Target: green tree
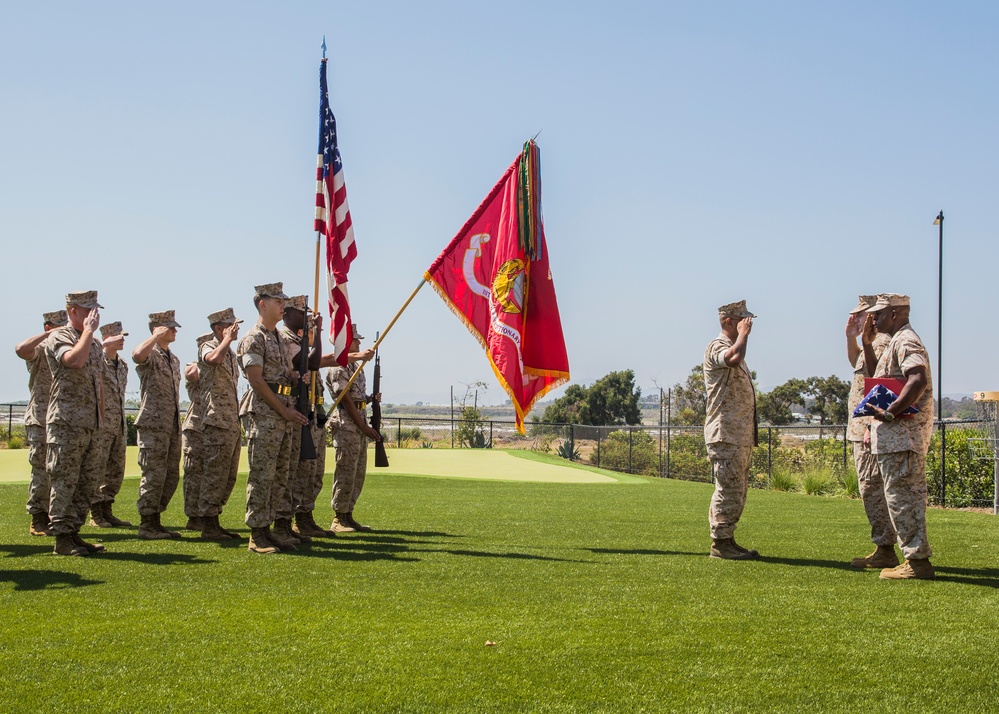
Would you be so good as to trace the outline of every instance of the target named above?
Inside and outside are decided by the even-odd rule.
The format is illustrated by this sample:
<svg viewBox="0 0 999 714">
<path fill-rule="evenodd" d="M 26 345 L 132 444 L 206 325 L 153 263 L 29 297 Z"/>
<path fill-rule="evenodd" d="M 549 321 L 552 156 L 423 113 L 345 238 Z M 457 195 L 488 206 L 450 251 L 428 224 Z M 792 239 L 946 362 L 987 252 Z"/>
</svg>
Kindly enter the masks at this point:
<svg viewBox="0 0 999 714">
<path fill-rule="evenodd" d="M 804 403 L 803 393 L 807 386 L 805 380 L 793 378 L 783 384 L 776 387 L 768 393 L 759 393 L 758 398 L 758 415 L 761 422 L 773 425 L 783 425 L 791 423 L 795 420 L 790 407 Z"/>
<path fill-rule="evenodd" d="M 672 423 L 683 425 L 698 425 L 704 423 L 706 416 L 706 407 L 707 397 L 702 364 L 698 363 L 692 367 L 685 382 L 674 384 L 671 390 L 673 404 L 672 413 Z"/>
<path fill-rule="evenodd" d="M 641 423 L 641 411 L 639 405 L 642 390 L 635 386 L 635 376 L 633 370 L 624 370 L 609 373 L 590 386 L 572 385 L 566 389 L 566 393 L 547 407 L 542 416 L 541 421 L 547 423 L 568 423 L 599 426 L 610 425 L 632 425 Z"/>
<path fill-rule="evenodd" d="M 812 398 L 812 402 L 808 407 L 808 412 L 819 417 L 820 424 L 845 424 L 848 419 L 848 401 L 851 384 L 833 375 L 827 378 L 815 377 L 809 377 L 805 382 L 806 386 L 802 393 Z"/>
</svg>

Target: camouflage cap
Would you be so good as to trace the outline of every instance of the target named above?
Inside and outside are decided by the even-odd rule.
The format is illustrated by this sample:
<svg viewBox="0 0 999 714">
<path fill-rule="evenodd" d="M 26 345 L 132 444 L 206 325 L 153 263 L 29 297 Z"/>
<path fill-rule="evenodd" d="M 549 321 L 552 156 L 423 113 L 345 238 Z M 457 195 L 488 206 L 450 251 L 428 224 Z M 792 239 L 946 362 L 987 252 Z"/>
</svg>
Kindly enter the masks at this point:
<svg viewBox="0 0 999 714">
<path fill-rule="evenodd" d="M 724 305 L 718 308 L 718 314 L 720 318 L 730 317 L 747 318 L 755 318 L 756 315 L 748 311 L 745 300 L 740 301 Z"/>
<path fill-rule="evenodd" d="M 286 307 L 290 307 L 305 312 L 307 309 L 307 305 L 308 297 L 305 295 L 298 295 L 290 298 Z"/>
<path fill-rule="evenodd" d="M 878 296 L 872 295 L 860 295 L 858 298 L 858 305 L 848 313 L 854 315 L 865 312 L 877 303 Z"/>
<path fill-rule="evenodd" d="M 43 324 L 50 324 L 56 326 L 64 326 L 68 324 L 68 315 L 65 309 L 52 312 L 43 313 Z"/>
<path fill-rule="evenodd" d="M 353 323 L 352 326 L 353 334 L 353 338 L 357 340 L 361 340 L 365 339 L 363 335 L 361 335 L 358 327 L 357 323 Z"/>
<path fill-rule="evenodd" d="M 284 299 L 286 300 L 290 298 L 283 291 L 283 282 L 277 282 L 256 286 L 254 287 L 255 295 L 255 300 L 266 297 Z"/>
<path fill-rule="evenodd" d="M 891 293 L 886 293 L 877 295 L 877 302 L 865 311 L 869 313 L 874 313 L 889 307 L 893 307 L 910 306 L 910 298 L 906 295 Z"/>
<path fill-rule="evenodd" d="M 149 322 L 151 327 L 162 326 L 176 328 L 181 328 L 181 325 L 175 321 L 175 310 L 167 310 L 167 311 L 152 313 L 149 314 Z"/>
<path fill-rule="evenodd" d="M 84 308 L 86 309 L 103 308 L 97 301 L 98 297 L 98 293 L 95 289 L 90 291 L 81 291 L 71 292 L 66 295 L 66 304 Z"/>
<path fill-rule="evenodd" d="M 209 325 L 222 324 L 228 324 L 241 323 L 244 321 L 236 318 L 233 308 L 230 307 L 213 313 L 208 316 Z"/>
<path fill-rule="evenodd" d="M 109 323 L 100 326 L 100 331 L 103 339 L 120 335 L 126 336 L 129 334 L 122 331 L 122 324 L 119 320 L 115 322 Z"/>
</svg>

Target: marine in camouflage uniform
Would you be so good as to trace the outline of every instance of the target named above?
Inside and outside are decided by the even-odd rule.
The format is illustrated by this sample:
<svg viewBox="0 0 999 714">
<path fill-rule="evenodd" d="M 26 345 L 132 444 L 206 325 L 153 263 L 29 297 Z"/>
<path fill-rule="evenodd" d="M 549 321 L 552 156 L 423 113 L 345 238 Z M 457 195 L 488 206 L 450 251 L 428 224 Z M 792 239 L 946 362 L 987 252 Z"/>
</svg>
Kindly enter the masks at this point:
<svg viewBox="0 0 999 714">
<path fill-rule="evenodd" d="M 871 432 L 871 450 L 877 457 L 884 483 L 885 498 L 901 552 L 906 560 L 901 565 L 881 571 L 882 579 L 933 578 L 935 574 L 929 560 L 932 550 L 928 540 L 926 526 L 927 489 L 926 478 L 926 458 L 933 426 L 932 378 L 928 353 L 909 322 L 909 296 L 883 293 L 868 311 L 871 316 L 862 336 L 866 358 L 873 360 L 873 331 L 891 334 L 891 339 L 878 361 L 873 377 L 898 379 L 905 384 L 897 400 L 884 411 L 875 414 Z M 903 418 L 898 418 L 911 405 L 919 412 Z"/>
<path fill-rule="evenodd" d="M 133 350 L 132 355 L 140 381 L 141 404 L 136 423 L 139 451 L 139 464 L 142 474 L 139 487 L 138 509 L 141 520 L 138 536 L 147 539 L 180 538 L 180 533 L 163 528 L 161 518 L 178 486 L 180 478 L 181 446 L 179 398 L 180 380 L 180 361 L 168 347 L 176 338 L 176 330 L 181 326 L 176 322 L 173 310 L 149 314 L 150 337 Z"/>
<path fill-rule="evenodd" d="M 351 362 L 345 367 L 339 365 L 328 370 L 326 380 L 332 399 L 338 397 L 356 371 L 361 370 L 347 393 L 330 415 L 329 420 L 335 452 L 335 467 L 331 502 L 335 517 L 330 529 L 337 533 L 372 530 L 353 519 L 353 512 L 363 487 L 366 473 L 368 439 L 379 440 L 381 436 L 367 423 L 366 408 L 369 398 L 365 393 L 366 387 L 365 376 L 359 362 Z M 351 353 L 357 353 L 362 337 L 354 324 Z"/>
<path fill-rule="evenodd" d="M 288 509 L 280 512 L 281 519 L 294 513 L 295 523 L 292 531 L 296 537 L 308 542 L 314 537 L 326 537 L 335 535 L 333 531 L 322 529 L 315 521 L 313 515 L 316 499 L 322 488 L 322 471 L 325 467 L 325 431 L 314 418 L 310 424 L 310 431 L 317 458 L 301 459 L 301 429 L 294 430 L 289 470 Z M 289 299 L 284 311 L 284 325 L 281 330 L 282 337 L 289 346 L 293 365 L 297 370 L 300 366 L 302 337 L 306 319 L 311 319 L 310 334 L 313 343 L 308 356 L 309 376 L 301 387 L 307 389 L 311 400 L 315 394 L 311 410 L 312 414 L 318 416 L 317 406 L 322 407 L 323 389 L 319 368 L 322 363 L 322 339 L 314 339 L 322 327 L 321 317 L 308 312 L 306 295 L 298 295 Z M 315 392 L 311 386 L 311 380 L 316 380 Z M 316 491 L 317 468 L 319 485 Z"/>
<path fill-rule="evenodd" d="M 291 395 L 293 367 L 288 347 L 276 328 L 283 315 L 285 302 L 288 298 L 280 282 L 256 286 L 254 300 L 260 318 L 239 343 L 236 354 L 239 366 L 251 387 L 240 400 L 239 412 L 247 439 L 249 470 L 247 485 L 246 523 L 252 530 L 248 548 L 251 552 L 266 553 L 295 549 L 296 541 L 284 527 L 269 530 L 278 510 L 278 502 L 287 491 L 288 473 L 291 458 L 292 432 L 308 422 L 307 417 L 298 413 Z"/>
<path fill-rule="evenodd" d="M 237 478 L 241 447 L 241 435 L 239 419 L 238 388 L 239 370 L 236 356 L 231 346 L 238 336 L 240 320 L 236 319 L 232 307 L 209 315 L 208 320 L 212 330 L 211 337 L 199 345 L 197 362 L 202 388 L 202 411 L 200 419 L 201 436 L 204 449 L 203 478 L 197 513 L 202 521 L 202 537 L 208 540 L 238 539 L 239 535 L 222 527 L 218 519 L 232 492 Z"/>
<path fill-rule="evenodd" d="M 113 504 L 122 486 L 126 463 L 126 440 L 127 436 L 124 409 L 128 370 L 125 360 L 119 357 L 119 351 L 124 345 L 124 338 L 128 333 L 123 332 L 121 321 L 100 326 L 103 343 L 102 367 L 104 396 L 104 423 L 99 435 L 104 471 L 92 503 L 90 525 L 103 528 L 131 526 L 130 522 L 117 518 L 113 513 Z"/>
<path fill-rule="evenodd" d="M 51 533 L 56 536 L 55 553 L 63 555 L 90 555 L 104 550 L 104 546 L 92 544 L 82 540 L 78 532 L 85 521 L 102 469 L 98 432 L 102 424 L 103 413 L 102 348 L 94 336 L 99 324 L 97 291 L 69 293 L 66 297 L 69 325 L 53 330 L 44 343 L 45 356 L 52 378 L 46 418 L 46 468 L 50 484 L 49 514 Z"/>
<path fill-rule="evenodd" d="M 745 362 L 745 353 L 754 315 L 747 310 L 745 300 L 720 307 L 718 313 L 722 331 L 708 346 L 704 355 L 703 367 L 707 397 L 706 414 L 704 430 L 705 442 L 715 484 L 715 489 L 709 509 L 709 524 L 712 541 L 710 557 L 743 560 L 759 557 L 755 550 L 742 548 L 735 542 L 734 532 L 744 509 L 748 485 L 752 451 L 757 436 L 755 393 L 750 371 Z"/>
<path fill-rule="evenodd" d="M 181 443 L 183 474 L 183 489 L 184 511 L 188 519 L 184 529 L 199 531 L 203 530 L 198 510 L 204 475 L 204 463 L 205 453 L 202 439 L 201 424 L 203 409 L 202 386 L 197 362 L 191 362 L 184 366 L 184 387 L 188 396 L 189 406 L 183 421 L 181 431 Z M 197 349 L 213 335 L 201 335 L 196 339 Z"/>
<path fill-rule="evenodd" d="M 46 416 L 51 385 L 51 374 L 45 354 L 43 344 L 49 335 L 50 331 L 68 325 L 68 316 L 65 310 L 43 313 L 43 332 L 20 343 L 15 348 L 16 354 L 24 360 L 29 374 L 29 400 L 25 410 L 24 421 L 30 469 L 30 481 L 26 509 L 31 518 L 29 533 L 35 536 L 51 535 L 49 528 L 49 513 L 50 486 L 46 470 Z"/>
<path fill-rule="evenodd" d="M 851 417 L 866 393 L 864 389 L 865 378 L 873 377 L 874 365 L 868 367 L 862 346 L 857 345 L 857 339 L 861 334 L 867 310 L 877 302 L 877 295 L 861 295 L 858 299 L 858 304 L 850 313 L 846 328 L 847 356 L 855 370 L 848 399 L 848 419 L 847 440 L 851 443 L 860 496 L 871 528 L 871 539 L 877 549 L 867 556 L 852 559 L 851 566 L 859 568 L 874 568 L 893 567 L 899 563 L 894 550 L 896 536 L 885 499 L 883 482 L 877 460 L 870 448 L 870 417 Z M 890 340 L 889 335 L 878 333 L 872 344 L 875 356 L 879 358 Z"/>
</svg>

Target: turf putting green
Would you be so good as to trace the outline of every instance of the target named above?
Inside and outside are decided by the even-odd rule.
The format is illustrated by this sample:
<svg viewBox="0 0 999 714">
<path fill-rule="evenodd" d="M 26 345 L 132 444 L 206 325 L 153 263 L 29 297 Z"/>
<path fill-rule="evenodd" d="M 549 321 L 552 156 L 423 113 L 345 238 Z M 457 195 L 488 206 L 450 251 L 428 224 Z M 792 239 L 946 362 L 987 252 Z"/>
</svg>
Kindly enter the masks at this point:
<svg viewBox="0 0 999 714">
<path fill-rule="evenodd" d="M 368 473 L 400 474 L 455 478 L 469 478 L 491 480 L 561 483 L 593 483 L 644 482 L 643 479 L 570 464 L 554 457 L 532 454 L 528 452 L 497 450 L 478 450 L 386 449 L 391 467 L 375 469 L 373 449 L 369 451 Z M 13 450 L 0 450 L 0 483 L 29 482 L 28 449 Z M 140 472 L 137 461 L 138 447 L 127 447 L 125 478 L 140 477 Z M 240 472 L 249 472 L 246 448 L 241 451 Z M 332 473 L 334 452 L 330 447 L 327 456 L 327 472 Z"/>
</svg>

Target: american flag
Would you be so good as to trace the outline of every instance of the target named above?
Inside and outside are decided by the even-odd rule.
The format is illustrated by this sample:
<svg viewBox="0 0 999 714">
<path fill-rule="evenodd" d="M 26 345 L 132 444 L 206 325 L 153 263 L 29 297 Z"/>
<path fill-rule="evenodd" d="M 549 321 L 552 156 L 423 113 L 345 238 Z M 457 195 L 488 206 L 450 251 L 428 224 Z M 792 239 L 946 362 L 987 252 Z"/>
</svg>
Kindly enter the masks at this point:
<svg viewBox="0 0 999 714">
<path fill-rule="evenodd" d="M 873 387 L 857 406 L 852 415 L 854 417 L 873 416 L 875 412 L 869 408 L 869 404 L 885 411 L 899 397 L 893 391 L 880 384 Z M 902 416 L 918 413 L 918 409 L 910 405 L 903 413 Z"/>
<path fill-rule="evenodd" d="M 315 223 L 315 230 L 326 237 L 327 284 L 329 291 L 330 334 L 336 361 L 345 367 L 353 336 L 347 288 L 347 276 L 350 265 L 357 253 L 347 199 L 341 158 L 337 142 L 336 121 L 329 104 L 326 74 L 326 59 L 323 58 L 320 69 L 320 112 Z"/>
</svg>

